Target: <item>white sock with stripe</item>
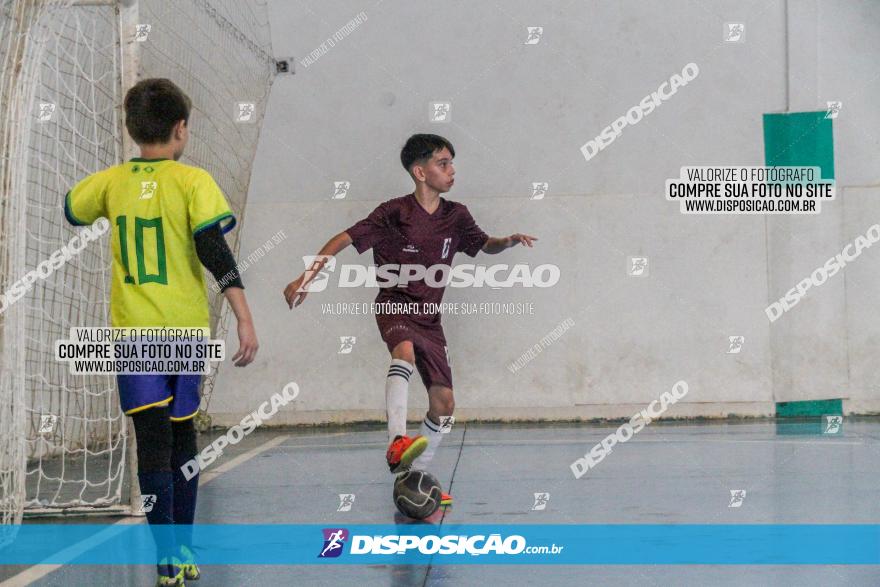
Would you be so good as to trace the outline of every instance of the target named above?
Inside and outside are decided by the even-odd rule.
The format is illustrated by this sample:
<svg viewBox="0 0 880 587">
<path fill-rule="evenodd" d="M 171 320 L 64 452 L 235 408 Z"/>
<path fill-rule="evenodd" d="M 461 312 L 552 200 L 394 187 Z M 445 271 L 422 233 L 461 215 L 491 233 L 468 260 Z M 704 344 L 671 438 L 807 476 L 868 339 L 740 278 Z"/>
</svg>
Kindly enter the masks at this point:
<svg viewBox="0 0 880 587">
<path fill-rule="evenodd" d="M 440 424 L 432 422 L 426 415 L 421 424 L 419 433 L 428 440 L 428 445 L 424 452 L 414 461 L 412 465 L 413 469 L 425 469 L 432 459 L 438 446 L 443 438 L 443 434 L 440 430 Z"/>
<path fill-rule="evenodd" d="M 406 435 L 407 396 L 409 379 L 413 371 L 413 365 L 406 361 L 399 359 L 393 359 L 386 378 L 385 396 L 389 442 L 393 440 L 397 435 Z"/>
</svg>

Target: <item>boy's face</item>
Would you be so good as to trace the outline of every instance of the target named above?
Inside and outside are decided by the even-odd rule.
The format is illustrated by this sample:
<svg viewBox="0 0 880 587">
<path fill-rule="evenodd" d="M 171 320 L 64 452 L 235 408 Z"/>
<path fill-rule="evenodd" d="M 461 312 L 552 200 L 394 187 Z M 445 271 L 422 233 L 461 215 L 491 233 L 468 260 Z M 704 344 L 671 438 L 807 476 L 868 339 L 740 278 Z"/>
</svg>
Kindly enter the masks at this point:
<svg viewBox="0 0 880 587">
<path fill-rule="evenodd" d="M 175 161 L 179 160 L 183 153 L 187 144 L 189 135 L 188 130 L 188 123 L 184 120 L 180 120 L 175 126 L 172 133 L 171 141 L 174 148 L 174 159 Z"/>
<path fill-rule="evenodd" d="M 446 147 L 442 149 L 434 152 L 431 158 L 426 162 L 422 164 L 417 163 L 412 167 L 413 175 L 417 181 L 424 182 L 432 189 L 440 193 L 445 193 L 449 191 L 453 185 L 455 172 L 452 155 Z"/>
</svg>

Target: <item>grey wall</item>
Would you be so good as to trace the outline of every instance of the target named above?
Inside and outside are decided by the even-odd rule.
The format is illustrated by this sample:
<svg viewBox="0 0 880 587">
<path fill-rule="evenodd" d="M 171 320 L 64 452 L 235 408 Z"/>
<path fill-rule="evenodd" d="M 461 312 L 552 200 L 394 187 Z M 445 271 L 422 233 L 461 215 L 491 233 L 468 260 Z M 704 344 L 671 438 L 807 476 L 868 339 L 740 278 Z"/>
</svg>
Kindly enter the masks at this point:
<svg viewBox="0 0 880 587">
<path fill-rule="evenodd" d="M 302 259 L 386 199 L 410 192 L 412 183 L 397 161 L 401 144 L 411 132 L 435 132 L 447 136 L 456 146 L 456 185 L 447 197 L 466 203 L 482 228 L 496 236 L 525 231 L 541 238 L 535 249 L 517 248 L 477 261 L 560 265 L 561 282 L 552 289 L 449 289 L 444 301 L 525 301 L 534 303 L 534 316 L 446 316 L 443 321 L 450 346 L 459 418 L 556 418 L 628 416 L 684 378 L 691 393 L 670 415 L 773 414 L 773 401 L 844 396 L 847 411 L 880 411 L 873 357 L 880 321 L 874 302 L 880 281 L 880 250 L 870 250 L 772 325 L 762 310 L 880 218 L 877 187 L 878 181 L 878 75 L 880 6 L 874 2 L 691 2 L 443 2 L 380 2 L 274 2 L 271 7 L 274 54 L 302 59 L 362 10 L 368 19 L 315 62 L 275 81 L 255 164 L 243 230 L 242 256 L 258 248 L 278 229 L 289 237 L 244 274 L 262 345 L 255 365 L 240 370 L 224 364 L 209 408 L 219 422 L 234 421 L 293 379 L 303 389 L 297 401 L 272 420 L 277 424 L 384 418 L 384 377 L 389 359 L 372 316 L 322 316 L 320 302 L 373 301 L 375 290 L 327 289 L 291 312 L 282 301 L 282 288 L 302 271 Z M 827 100 L 841 100 L 844 108 L 834 124 L 838 198 L 815 217 L 685 216 L 663 196 L 664 181 L 685 165 L 763 165 L 762 113 L 824 109 Z M 588 163 L 578 149 L 689 62 L 698 63 L 700 75 Z M 567 317 L 576 325 L 514 375 L 506 367 Z M 429 123 L 430 101 L 452 103 L 451 123 Z M 418 418 L 427 402 L 422 386 L 415 378 L 410 390 L 411 417 Z M 723 43 L 724 22 L 745 22 L 744 43 Z M 626 275 L 629 256 L 648 256 L 649 276 Z M 543 200 L 529 199 L 533 181 L 548 181 L 551 189 Z M 337 354 L 340 335 L 358 337 L 352 354 Z M 338 261 L 372 263 L 372 256 L 347 249 Z M 331 200 L 335 180 L 352 182 L 346 199 Z M 525 45 L 527 25 L 545 27 L 539 44 Z M 727 354 L 729 335 L 746 336 L 741 354 Z"/>
</svg>

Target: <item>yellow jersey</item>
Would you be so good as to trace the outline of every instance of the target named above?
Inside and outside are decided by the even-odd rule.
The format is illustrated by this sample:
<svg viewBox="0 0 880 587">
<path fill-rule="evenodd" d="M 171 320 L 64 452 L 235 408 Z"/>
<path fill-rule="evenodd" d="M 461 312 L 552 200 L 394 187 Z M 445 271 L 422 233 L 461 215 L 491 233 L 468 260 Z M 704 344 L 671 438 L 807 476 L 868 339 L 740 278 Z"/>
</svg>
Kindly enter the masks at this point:
<svg viewBox="0 0 880 587">
<path fill-rule="evenodd" d="M 91 175 L 81 181 L 66 195 L 64 209 L 67 220 L 74 225 L 88 225 L 105 216 L 111 223 L 112 272 L 111 293 L 111 322 L 113 327 L 209 327 L 209 309 L 203 270 L 196 252 L 194 237 L 201 230 L 219 224 L 225 234 L 235 226 L 235 218 L 221 190 L 207 171 L 171 160 L 136 158 Z"/>
</svg>

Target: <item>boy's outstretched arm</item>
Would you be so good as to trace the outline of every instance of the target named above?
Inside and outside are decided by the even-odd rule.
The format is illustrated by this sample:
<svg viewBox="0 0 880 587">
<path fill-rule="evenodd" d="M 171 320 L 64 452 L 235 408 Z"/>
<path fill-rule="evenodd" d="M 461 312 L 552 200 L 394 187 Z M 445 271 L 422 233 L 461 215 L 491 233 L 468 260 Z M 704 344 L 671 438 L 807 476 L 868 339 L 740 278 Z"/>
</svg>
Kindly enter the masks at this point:
<svg viewBox="0 0 880 587">
<path fill-rule="evenodd" d="M 200 261 L 213 275 L 236 317 L 239 342 L 239 349 L 232 358 L 233 364 L 238 367 L 243 367 L 252 362 L 259 347 L 252 318 L 245 295 L 243 286 L 234 257 L 226 242 L 219 224 L 200 231 L 194 237 L 197 255 Z"/>
<path fill-rule="evenodd" d="M 538 240 L 537 237 L 517 233 L 507 237 L 491 237 L 486 241 L 481 250 L 488 254 L 496 254 L 521 243 L 532 248 L 534 241 Z"/>
<path fill-rule="evenodd" d="M 315 260 L 310 267 L 305 270 L 299 277 L 287 285 L 284 291 L 284 297 L 290 309 L 301 304 L 305 299 L 308 293 L 305 289 L 308 285 L 320 271 L 329 258 L 337 254 L 353 242 L 351 236 L 346 232 L 341 232 L 330 239 L 321 249 L 316 256 Z"/>
</svg>

